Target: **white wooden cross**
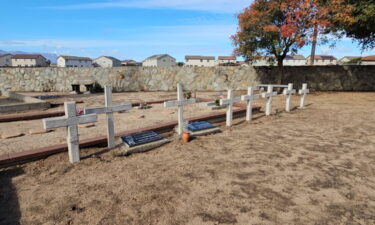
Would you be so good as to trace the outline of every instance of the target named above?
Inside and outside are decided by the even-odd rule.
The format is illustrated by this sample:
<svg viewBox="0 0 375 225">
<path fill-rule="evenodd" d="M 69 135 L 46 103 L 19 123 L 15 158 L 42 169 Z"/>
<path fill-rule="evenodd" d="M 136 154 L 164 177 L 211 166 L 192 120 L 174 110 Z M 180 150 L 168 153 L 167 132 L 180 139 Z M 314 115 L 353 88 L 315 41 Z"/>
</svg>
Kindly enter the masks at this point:
<svg viewBox="0 0 375 225">
<path fill-rule="evenodd" d="M 172 101 L 164 102 L 164 107 L 178 107 L 178 126 L 177 131 L 180 136 L 183 132 L 184 126 L 184 108 L 183 110 L 184 105 L 187 105 L 196 103 L 196 99 L 190 98 L 192 99 L 185 99 L 183 93 L 183 88 L 181 84 L 177 84 L 177 101 Z"/>
<path fill-rule="evenodd" d="M 76 102 L 64 102 L 65 112 L 65 116 L 56 118 L 47 119 L 43 119 L 43 125 L 45 129 L 49 129 L 61 127 L 67 127 L 67 139 L 69 155 L 69 159 L 71 163 L 75 163 L 80 161 L 79 144 L 78 124 L 83 124 L 95 122 L 97 121 L 97 115 L 95 114 L 86 115 L 78 116 L 76 114 Z"/>
<path fill-rule="evenodd" d="M 299 94 L 303 96 L 301 96 L 300 104 L 300 108 L 304 108 L 305 104 L 305 98 L 308 93 L 310 93 L 309 89 L 307 89 L 307 85 L 308 84 L 304 83 L 301 90 L 299 90 Z"/>
<path fill-rule="evenodd" d="M 248 91 L 247 95 L 240 96 L 242 101 L 247 101 L 247 106 L 246 119 L 247 121 L 251 121 L 252 119 L 252 115 L 253 101 L 260 98 L 260 95 L 258 94 L 254 94 L 254 92 L 253 87 L 248 87 Z"/>
<path fill-rule="evenodd" d="M 241 101 L 241 97 L 233 97 L 233 90 L 229 89 L 227 95 L 227 99 L 221 99 L 220 101 L 220 105 L 227 105 L 226 120 L 226 126 L 230 127 L 231 125 L 232 127 L 233 115 L 233 103 L 239 102 Z"/>
<path fill-rule="evenodd" d="M 85 114 L 106 114 L 107 124 L 107 136 L 108 148 L 113 148 L 116 146 L 115 141 L 114 117 L 113 114 L 114 112 L 118 112 L 132 109 L 132 104 L 128 104 L 113 106 L 112 101 L 112 86 L 105 86 L 105 107 L 103 107 L 89 108 L 85 109 Z"/>
<path fill-rule="evenodd" d="M 267 92 L 266 93 L 262 93 L 262 98 L 267 98 L 266 109 L 266 116 L 268 116 L 272 114 L 272 98 L 273 96 L 277 96 L 277 92 L 273 92 L 273 87 L 272 85 L 268 85 L 267 90 Z"/>
<path fill-rule="evenodd" d="M 291 83 L 289 83 L 287 89 L 284 89 L 283 94 L 287 96 L 286 99 L 286 112 L 290 112 L 292 107 L 292 95 L 297 93 L 296 92 L 295 88 L 294 90 L 293 88 L 293 84 Z"/>
</svg>

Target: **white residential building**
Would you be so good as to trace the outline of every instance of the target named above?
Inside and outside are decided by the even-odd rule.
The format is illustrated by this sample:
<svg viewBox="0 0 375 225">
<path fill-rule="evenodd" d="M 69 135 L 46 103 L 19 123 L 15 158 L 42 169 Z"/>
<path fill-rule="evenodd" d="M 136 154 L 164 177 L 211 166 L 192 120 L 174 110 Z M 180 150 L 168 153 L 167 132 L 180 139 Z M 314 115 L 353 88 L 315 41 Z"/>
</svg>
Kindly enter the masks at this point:
<svg viewBox="0 0 375 225">
<path fill-rule="evenodd" d="M 10 54 L 0 54 L 0 67 L 10 67 L 12 65 L 11 63 L 12 59 L 11 61 L 12 55 Z"/>
<path fill-rule="evenodd" d="M 11 63 L 13 67 L 45 67 L 49 66 L 46 59 L 42 55 L 32 54 L 18 54 L 13 56 L 12 56 L 11 60 L 12 62 Z"/>
<path fill-rule="evenodd" d="M 314 59 L 314 66 L 324 66 L 333 65 L 337 65 L 337 58 L 331 55 L 316 55 Z M 306 63 L 308 65 L 310 65 L 310 60 L 311 56 L 309 56 L 308 58 L 307 56 Z"/>
<path fill-rule="evenodd" d="M 361 61 L 361 57 L 359 56 L 346 56 L 344 57 L 339 60 L 338 59 L 338 64 L 341 65 L 349 64 L 350 62 L 350 61 L 354 60 L 359 62 Z M 353 63 L 356 64 L 358 63 Z"/>
<path fill-rule="evenodd" d="M 188 67 L 213 67 L 217 65 L 216 61 L 214 56 L 185 56 L 185 61 L 186 59 L 185 66 Z"/>
<path fill-rule="evenodd" d="M 145 59 L 142 64 L 142 66 L 147 67 L 169 67 L 176 66 L 176 59 L 171 56 L 167 54 L 157 54 L 159 55 L 154 55 Z"/>
<path fill-rule="evenodd" d="M 284 60 L 283 63 L 284 66 L 305 66 L 306 64 L 306 58 L 302 55 L 287 55 Z"/>
<path fill-rule="evenodd" d="M 121 65 L 124 66 L 142 66 L 142 63 L 137 62 L 134 60 L 128 59 L 130 60 L 125 60 L 121 61 Z"/>
<path fill-rule="evenodd" d="M 93 63 L 95 66 L 107 68 L 110 67 L 121 67 L 121 61 L 113 57 L 107 56 L 101 56 L 93 61 Z"/>
<path fill-rule="evenodd" d="M 277 65 L 277 62 L 273 60 L 275 58 L 271 56 L 257 56 L 256 59 L 255 59 L 251 62 L 250 63 L 251 66 L 272 66 Z"/>
<path fill-rule="evenodd" d="M 237 63 L 237 59 L 236 56 L 219 56 L 218 58 L 218 62 L 219 66 L 220 64 L 233 63 Z"/>
<path fill-rule="evenodd" d="M 59 56 L 57 59 L 57 67 L 92 67 L 93 65 L 92 59 L 91 59 L 87 57 L 68 56 L 67 56 Z"/>
<path fill-rule="evenodd" d="M 361 65 L 375 65 L 375 55 L 370 56 L 364 57 L 361 59 Z"/>
</svg>

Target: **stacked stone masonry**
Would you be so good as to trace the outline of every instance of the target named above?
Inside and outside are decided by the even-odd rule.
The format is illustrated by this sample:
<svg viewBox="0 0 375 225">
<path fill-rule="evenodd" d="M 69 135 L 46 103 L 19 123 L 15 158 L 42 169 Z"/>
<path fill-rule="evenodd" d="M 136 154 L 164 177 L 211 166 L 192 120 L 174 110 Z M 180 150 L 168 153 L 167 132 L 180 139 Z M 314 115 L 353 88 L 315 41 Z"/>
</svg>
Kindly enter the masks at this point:
<svg viewBox="0 0 375 225">
<path fill-rule="evenodd" d="M 66 92 L 71 91 L 71 85 L 75 80 L 90 79 L 102 85 L 112 85 L 115 91 L 171 91 L 176 90 L 177 83 L 185 84 L 185 89 L 203 91 L 221 91 L 230 88 L 237 90 L 247 90 L 248 85 L 254 86 L 258 84 L 277 83 L 292 83 L 296 84 L 295 88 L 299 88 L 302 83 L 308 83 L 310 89 L 317 91 L 375 91 L 375 66 L 305 66 L 301 67 L 285 67 L 281 68 L 273 67 L 206 67 L 196 68 L 180 67 L 158 68 L 136 67 L 101 68 L 0 68 L 0 89 L 15 91 L 59 91 Z"/>
</svg>

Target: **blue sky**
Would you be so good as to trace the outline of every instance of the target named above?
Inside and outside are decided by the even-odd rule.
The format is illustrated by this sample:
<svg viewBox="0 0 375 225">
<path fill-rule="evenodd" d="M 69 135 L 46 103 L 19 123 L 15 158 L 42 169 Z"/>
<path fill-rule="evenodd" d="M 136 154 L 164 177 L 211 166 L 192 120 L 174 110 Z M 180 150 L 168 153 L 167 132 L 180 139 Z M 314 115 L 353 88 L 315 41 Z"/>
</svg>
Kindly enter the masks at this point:
<svg viewBox="0 0 375 225">
<path fill-rule="evenodd" d="M 252 2 L 248 0 L 79 0 L 3 0 L 0 10 L 0 24 L 1 28 L 0 43 L 0 49 L 10 51 L 48 52 L 57 54 L 87 56 L 93 58 L 103 55 L 110 55 L 122 59 L 130 59 L 141 60 L 153 54 L 167 53 L 182 61 L 185 55 L 231 55 L 233 48 L 230 39 L 231 35 L 235 33 L 237 24 L 235 14 Z M 375 54 L 375 50 L 362 53 L 357 46 L 348 39 L 338 42 L 336 49 L 332 49 L 327 46 L 318 46 L 317 54 L 332 54 L 338 57 L 349 55 L 364 55 Z M 308 57 L 311 48 L 307 46 L 299 52 Z"/>
</svg>

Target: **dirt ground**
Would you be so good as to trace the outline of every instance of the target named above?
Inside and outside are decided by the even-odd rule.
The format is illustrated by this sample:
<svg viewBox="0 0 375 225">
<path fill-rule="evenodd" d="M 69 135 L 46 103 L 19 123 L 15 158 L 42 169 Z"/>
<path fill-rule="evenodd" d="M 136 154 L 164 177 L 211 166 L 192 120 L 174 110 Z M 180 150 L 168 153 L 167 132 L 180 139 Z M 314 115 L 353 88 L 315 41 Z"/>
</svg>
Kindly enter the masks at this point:
<svg viewBox="0 0 375 225">
<path fill-rule="evenodd" d="M 22 121 L 0 123 L 0 135 L 15 134 L 21 133 L 25 135 L 19 137 L 8 139 L 0 139 L 0 155 L 30 150 L 53 145 L 66 143 L 66 128 L 56 128 L 52 133 L 43 134 L 29 135 L 29 131 L 38 130 L 43 129 L 43 124 L 41 119 L 36 120 Z M 118 132 L 136 129 L 144 127 L 177 120 L 177 107 L 168 108 L 164 108 L 162 104 L 154 104 L 151 109 L 143 110 L 139 110 L 135 108 L 125 113 L 115 114 L 115 131 Z M 130 93 L 115 93 L 113 99 L 114 105 L 132 103 L 144 101 L 152 101 L 170 99 L 175 98 L 176 93 L 170 92 L 132 92 Z M 72 95 L 55 99 L 48 100 L 55 104 L 64 103 L 64 101 L 84 101 L 76 107 L 83 109 L 86 107 L 101 107 L 105 105 L 103 94 L 95 94 L 91 95 Z M 98 115 L 98 121 L 94 127 L 84 128 L 79 128 L 80 140 L 106 135 L 106 115 Z M 197 116 L 207 115 L 213 112 L 210 108 L 201 106 L 200 104 L 185 106 L 185 118 Z M 205 98 L 216 99 L 217 92 L 204 92 L 198 93 L 198 97 Z M 30 95 L 39 95 L 42 93 L 24 93 Z M 215 112 L 226 112 L 224 109 L 213 111 Z M 63 105 L 57 108 L 63 111 Z M 48 110 L 49 111 L 56 111 L 56 108 Z M 48 95 L 55 95 L 58 93 L 51 93 Z M 42 111 L 33 111 L 37 113 Z"/>
<path fill-rule="evenodd" d="M 243 118 L 235 119 L 235 126 L 230 129 L 223 128 L 223 133 L 198 138 L 186 144 L 176 140 L 151 152 L 124 157 L 115 157 L 109 152 L 89 157 L 74 165 L 69 164 L 67 153 L 58 154 L 47 159 L 0 171 L 0 224 L 192 224 L 317 224 L 375 224 L 375 113 L 375 93 L 317 93 L 308 96 L 306 109 L 266 117 L 256 113 L 254 122 L 246 123 Z M 84 149 L 81 155 L 90 155 L 102 149 Z"/>
</svg>

